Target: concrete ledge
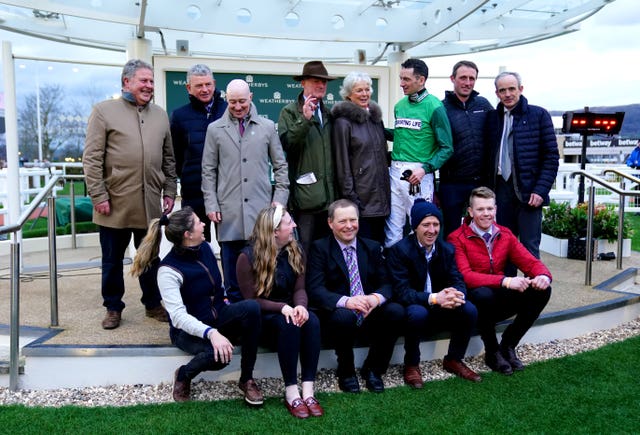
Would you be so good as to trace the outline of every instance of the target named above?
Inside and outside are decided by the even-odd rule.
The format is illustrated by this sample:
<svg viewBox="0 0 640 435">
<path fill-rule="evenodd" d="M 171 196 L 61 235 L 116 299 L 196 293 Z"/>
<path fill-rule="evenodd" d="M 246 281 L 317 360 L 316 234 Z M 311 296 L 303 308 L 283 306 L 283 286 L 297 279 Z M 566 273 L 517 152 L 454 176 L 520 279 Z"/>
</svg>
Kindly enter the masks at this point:
<svg viewBox="0 0 640 435">
<path fill-rule="evenodd" d="M 131 384 L 151 384 L 170 383 L 175 368 L 189 361 L 191 356 L 172 346 L 154 345 L 51 345 L 46 342 L 61 331 L 61 329 L 21 327 L 22 356 L 26 361 L 24 374 L 19 376 L 19 389 L 48 389 Z M 618 298 L 604 302 L 542 315 L 524 337 L 521 343 L 540 343 L 554 340 L 570 338 L 600 330 L 612 328 L 640 317 L 640 294 L 618 290 L 630 281 L 634 283 L 637 276 L 637 268 L 625 271 L 599 285 L 597 289 L 621 294 Z M 421 360 L 441 359 L 447 352 L 450 334 L 442 332 L 433 335 L 421 343 Z M 277 354 L 266 348 L 260 348 L 254 374 L 258 378 L 281 376 Z M 221 371 L 203 373 L 198 379 L 229 381 L 236 381 L 240 373 L 239 347 L 235 348 L 233 360 L 227 368 Z M 322 349 L 318 369 L 332 369 L 337 366 L 333 349 Z M 483 345 L 478 335 L 473 335 L 467 351 L 467 356 L 478 355 L 483 352 Z M 404 356 L 402 337 L 397 343 L 391 360 L 391 364 L 401 364 Z M 368 347 L 359 347 L 354 350 L 356 366 L 361 366 L 368 351 Z M 9 330 L 8 326 L 0 326 L 0 341 L 8 338 Z M 0 385 L 9 386 L 9 375 L 0 373 Z M 511 321 L 506 321 L 497 326 L 498 332 L 502 332 Z"/>
</svg>

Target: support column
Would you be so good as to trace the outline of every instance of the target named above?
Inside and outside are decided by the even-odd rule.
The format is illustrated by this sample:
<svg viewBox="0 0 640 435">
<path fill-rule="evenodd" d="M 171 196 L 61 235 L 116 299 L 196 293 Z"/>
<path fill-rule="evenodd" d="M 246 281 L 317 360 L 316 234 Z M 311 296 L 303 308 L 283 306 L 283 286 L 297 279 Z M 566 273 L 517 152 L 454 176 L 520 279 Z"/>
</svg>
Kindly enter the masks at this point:
<svg viewBox="0 0 640 435">
<path fill-rule="evenodd" d="M 21 213 L 20 196 L 19 169 L 19 152 L 18 139 L 17 110 L 15 86 L 15 68 L 11 42 L 7 41 L 3 41 L 2 46 L 2 58 L 4 83 L 5 115 L 6 141 L 7 163 L 7 173 L 8 219 L 10 224 L 16 224 Z M 22 233 L 18 233 L 19 240 Z M 13 243 L 20 242 L 14 240 Z"/>
<path fill-rule="evenodd" d="M 393 51 L 388 55 L 389 77 L 389 117 L 391 118 L 387 124 L 389 127 L 393 128 L 394 122 L 393 115 L 394 111 L 393 108 L 397 101 L 404 97 L 403 91 L 400 86 L 400 82 L 399 77 L 402 63 L 409 58 L 406 52 L 400 51 L 398 47 L 394 46 Z"/>
<path fill-rule="evenodd" d="M 128 41 L 127 46 L 126 54 L 127 60 L 135 59 L 139 59 L 152 64 L 152 58 L 153 54 L 152 49 L 152 44 L 151 40 L 144 38 L 136 38 Z"/>
</svg>

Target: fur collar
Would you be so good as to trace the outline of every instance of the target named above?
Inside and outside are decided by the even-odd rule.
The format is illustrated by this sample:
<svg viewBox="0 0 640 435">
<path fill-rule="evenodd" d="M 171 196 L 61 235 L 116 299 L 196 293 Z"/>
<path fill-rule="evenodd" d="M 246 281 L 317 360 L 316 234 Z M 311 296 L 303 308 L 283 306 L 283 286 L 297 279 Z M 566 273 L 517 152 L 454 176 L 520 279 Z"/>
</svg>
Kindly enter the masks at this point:
<svg viewBox="0 0 640 435">
<path fill-rule="evenodd" d="M 370 117 L 373 122 L 377 123 L 381 121 L 382 117 L 382 113 L 380 107 L 374 102 L 370 100 L 369 107 L 369 111 L 366 110 L 355 104 L 350 101 L 341 101 L 343 102 L 336 103 L 332 109 L 332 114 L 334 118 L 344 117 L 349 119 L 350 121 L 361 124 L 367 122 Z"/>
</svg>

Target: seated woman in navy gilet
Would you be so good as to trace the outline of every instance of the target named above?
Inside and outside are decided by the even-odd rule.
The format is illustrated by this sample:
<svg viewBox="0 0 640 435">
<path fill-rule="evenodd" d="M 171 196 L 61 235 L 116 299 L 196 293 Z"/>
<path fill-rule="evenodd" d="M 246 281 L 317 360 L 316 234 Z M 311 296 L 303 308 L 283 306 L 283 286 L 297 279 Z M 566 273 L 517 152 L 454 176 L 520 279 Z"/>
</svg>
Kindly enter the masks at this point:
<svg viewBox="0 0 640 435">
<path fill-rule="evenodd" d="M 193 355 L 193 359 L 176 370 L 174 377 L 173 398 L 177 401 L 186 401 L 190 399 L 191 380 L 204 370 L 220 370 L 231 362 L 234 346 L 227 337 L 240 337 L 241 351 L 241 371 L 239 385 L 248 404 L 256 406 L 263 404 L 263 396 L 253 377 L 253 373 L 261 329 L 260 307 L 256 301 L 248 300 L 230 304 L 225 300 L 221 277 L 216 259 L 211 247 L 204 239 L 204 225 L 189 206 L 166 216 L 151 221 L 147 235 L 138 250 L 131 273 L 136 277 L 158 258 L 161 235 L 160 227 L 164 225 L 166 238 L 173 243 L 173 247 L 160 263 L 158 274 L 158 284 L 164 305 L 170 317 L 170 336 L 172 343 L 182 350 Z"/>
</svg>

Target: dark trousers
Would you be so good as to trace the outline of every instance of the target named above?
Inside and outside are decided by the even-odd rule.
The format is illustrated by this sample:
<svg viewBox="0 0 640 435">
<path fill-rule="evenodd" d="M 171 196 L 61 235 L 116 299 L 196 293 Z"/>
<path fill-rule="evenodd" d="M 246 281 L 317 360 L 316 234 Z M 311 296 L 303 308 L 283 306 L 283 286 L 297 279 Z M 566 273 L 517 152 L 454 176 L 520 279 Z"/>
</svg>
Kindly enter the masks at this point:
<svg viewBox="0 0 640 435">
<path fill-rule="evenodd" d="M 147 229 L 133 229 L 127 228 L 121 229 L 99 226 L 99 233 L 102 255 L 102 289 L 103 305 L 107 310 L 121 312 L 126 305 L 122 300 L 125 290 L 123 271 L 123 261 L 125 252 L 133 234 L 134 240 L 134 246 L 137 248 L 146 234 Z M 155 260 L 140 276 L 138 280 L 142 291 L 141 301 L 147 309 L 155 308 L 160 305 L 161 298 L 157 283 L 157 272 L 159 261 Z"/>
<path fill-rule="evenodd" d="M 359 219 L 359 228 L 358 235 L 362 237 L 377 241 L 384 246 L 385 236 L 385 225 L 387 217 L 386 216 L 366 217 L 361 216 Z"/>
<path fill-rule="evenodd" d="M 414 366 L 420 363 L 420 341 L 423 336 L 441 330 L 451 330 L 451 336 L 447 354 L 445 358 L 460 361 L 464 358 L 472 331 L 476 324 L 478 317 L 478 312 L 474 304 L 468 301 L 456 309 L 448 309 L 437 306 L 426 307 L 418 304 L 409 305 L 406 309 L 405 351 L 404 364 Z"/>
<path fill-rule="evenodd" d="M 207 242 L 211 242 L 211 222 L 207 216 L 206 213 L 202 198 L 196 199 L 188 199 L 183 197 L 181 203 L 182 208 L 188 206 L 192 208 L 194 212 L 205 225 L 204 230 L 204 235 Z"/>
<path fill-rule="evenodd" d="M 230 339 L 240 336 L 241 354 L 241 372 L 240 381 L 245 382 L 253 377 L 253 372 L 256 360 L 257 352 L 261 330 L 261 316 L 259 304 L 254 300 L 246 300 L 225 306 L 219 313 L 215 326 L 221 334 Z M 227 365 L 215 361 L 213 347 L 209 340 L 191 335 L 182 330 L 172 327 L 170 331 L 170 337 L 173 344 L 180 349 L 195 356 L 184 367 L 181 374 L 189 380 L 193 379 L 200 373 L 207 370 L 220 370 Z"/>
<path fill-rule="evenodd" d="M 506 183 L 501 176 L 497 176 L 496 189 L 496 195 L 497 211 L 496 220 L 498 224 L 505 226 L 510 229 L 513 233 L 533 256 L 540 259 L 539 250 L 541 238 L 542 207 L 535 208 L 521 202 L 517 197 L 513 188 L 512 177 Z"/>
<path fill-rule="evenodd" d="M 440 181 L 438 196 L 442 210 L 444 223 L 443 239 L 446 240 L 447 236 L 461 225 L 462 218 L 466 215 L 470 193 L 474 188 L 478 187 L 476 183 L 449 183 Z"/>
<path fill-rule="evenodd" d="M 338 377 L 347 377 L 355 375 L 354 353 L 353 349 L 357 338 L 361 337 L 369 342 L 369 352 L 363 365 L 379 376 L 384 374 L 388 367 L 396 341 L 401 332 L 401 327 L 404 316 L 404 309 L 400 304 L 393 302 L 388 302 L 373 310 L 364 320 L 360 326 L 357 325 L 357 316 L 353 311 L 345 308 L 338 308 L 329 312 L 325 311 L 321 312 L 321 324 L 335 350 L 338 364 L 337 373 Z"/>
<path fill-rule="evenodd" d="M 302 245 L 305 253 L 309 253 L 311 245 L 314 240 L 328 236 L 330 232 L 327 221 L 328 216 L 327 211 L 313 212 L 298 211 L 294 211 L 294 219 L 297 225 L 298 239 Z"/>
<path fill-rule="evenodd" d="M 320 350 L 320 324 L 317 315 L 310 311 L 308 320 L 300 328 L 292 323 L 287 323 L 286 318 L 280 313 L 263 313 L 263 336 L 267 338 L 270 346 L 276 347 L 285 386 L 297 385 L 297 375 L 298 359 L 300 360 L 301 374 L 301 382 L 314 381 L 316 375 Z"/>
<path fill-rule="evenodd" d="M 478 310 L 478 328 L 487 352 L 494 352 L 498 350 L 498 344 L 495 327 L 496 323 L 515 315 L 515 319 L 505 330 L 502 335 L 502 346 L 515 347 L 537 319 L 549 300 L 551 293 L 551 288 L 544 290 L 537 290 L 530 287 L 522 293 L 504 288 L 479 287 L 469 292 L 468 297 L 476 306 Z"/>
<path fill-rule="evenodd" d="M 224 279 L 224 285 L 226 296 L 231 303 L 243 300 L 239 287 L 236 271 L 237 260 L 242 250 L 246 245 L 246 240 L 237 240 L 235 241 L 228 241 L 220 242 L 221 250 L 221 261 Z"/>
</svg>

